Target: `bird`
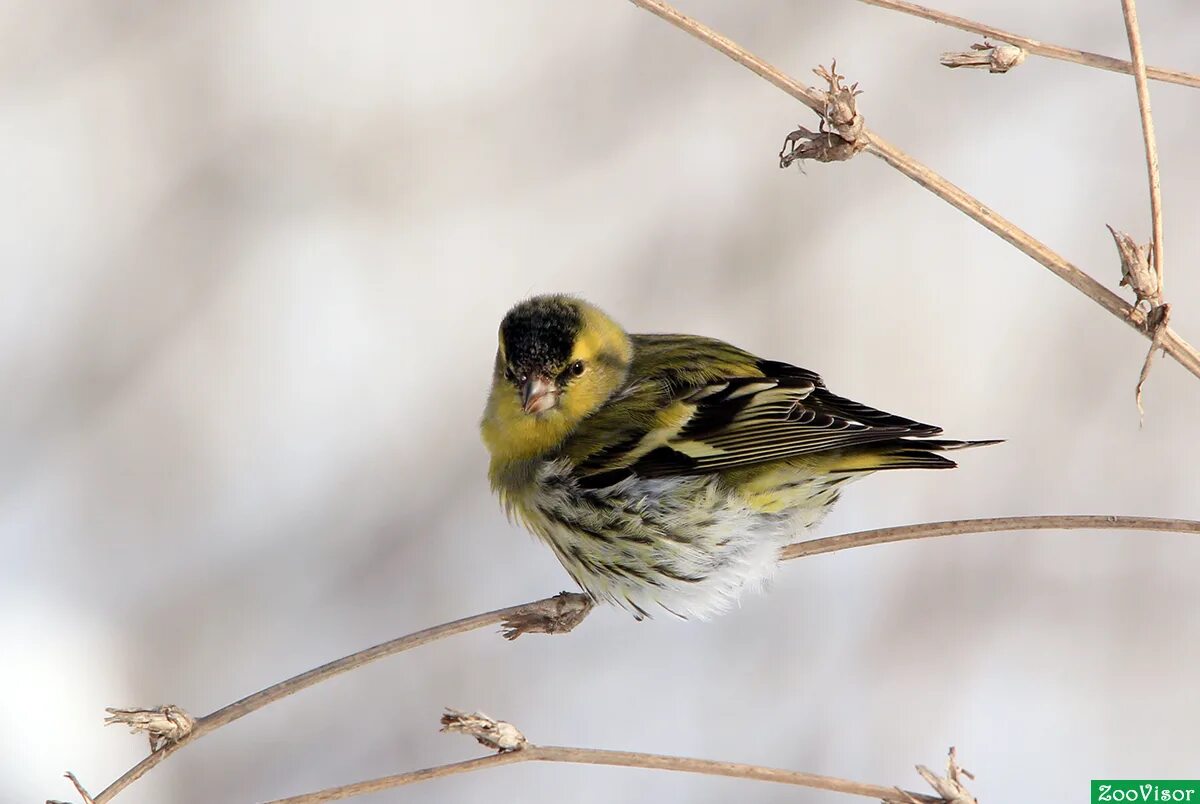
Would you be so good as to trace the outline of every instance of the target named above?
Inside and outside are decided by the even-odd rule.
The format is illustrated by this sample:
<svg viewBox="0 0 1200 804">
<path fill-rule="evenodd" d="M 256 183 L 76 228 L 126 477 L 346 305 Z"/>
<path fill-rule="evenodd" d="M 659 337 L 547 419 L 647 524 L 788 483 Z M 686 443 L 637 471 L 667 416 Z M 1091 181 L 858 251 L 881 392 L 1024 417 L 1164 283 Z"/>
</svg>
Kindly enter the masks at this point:
<svg viewBox="0 0 1200 804">
<path fill-rule="evenodd" d="M 574 581 L 593 601 L 616 604 L 642 620 L 661 610 L 685 619 L 707 619 L 731 608 L 747 589 L 761 589 L 775 572 L 781 548 L 821 520 L 847 483 L 879 470 L 954 468 L 944 452 L 998 442 L 939 439 L 941 428 L 885 412 L 832 393 L 818 374 L 785 362 L 765 359 L 715 338 L 677 334 L 630 334 L 600 308 L 571 294 L 545 294 L 521 300 L 501 319 L 491 387 L 479 428 L 490 457 L 488 479 L 505 512 L 550 547 Z"/>
</svg>

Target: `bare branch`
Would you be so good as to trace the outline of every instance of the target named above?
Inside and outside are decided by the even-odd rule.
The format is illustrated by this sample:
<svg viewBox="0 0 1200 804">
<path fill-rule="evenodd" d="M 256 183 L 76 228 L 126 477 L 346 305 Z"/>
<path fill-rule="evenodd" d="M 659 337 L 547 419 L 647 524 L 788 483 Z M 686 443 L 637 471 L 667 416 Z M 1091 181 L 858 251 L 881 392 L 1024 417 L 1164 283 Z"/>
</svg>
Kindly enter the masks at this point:
<svg viewBox="0 0 1200 804">
<path fill-rule="evenodd" d="M 1147 327 L 1151 335 L 1151 343 L 1144 360 L 1135 391 L 1135 399 L 1140 416 L 1144 413 L 1142 403 L 1142 391 L 1150 370 L 1154 354 L 1161 346 L 1164 335 L 1169 326 L 1170 306 L 1162 303 L 1164 284 L 1164 248 L 1160 172 L 1146 70 L 1137 18 L 1135 0 L 1121 0 L 1124 20 L 1131 53 L 1143 137 L 1149 189 L 1152 229 L 1152 243 L 1149 251 L 1153 261 L 1154 272 L 1153 283 L 1148 275 L 1137 275 L 1140 263 L 1132 274 L 1125 272 L 1126 251 L 1117 232 L 1112 231 L 1122 255 L 1124 279 L 1133 287 L 1139 303 L 1146 299 L 1152 306 L 1148 318 Z"/>
<path fill-rule="evenodd" d="M 330 788 L 316 792 L 276 800 L 268 804 L 312 804 L 349 798 L 448 776 L 491 768 L 501 765 L 532 761 L 642 768 L 772 782 L 872 798 L 890 804 L 917 802 L 921 804 L 967 804 L 965 800 L 946 799 L 901 790 L 897 788 L 863 783 L 827 776 L 747 764 L 654 754 L 571 747 L 532 745 L 521 736 L 520 744 L 494 755 Z M 463 717 L 462 728 L 458 728 L 460 712 L 449 710 L 456 727 L 442 729 L 463 731 L 474 736 L 504 733 L 521 735 L 513 724 L 476 714 Z"/>
<path fill-rule="evenodd" d="M 1200 521 L 1139 517 L 1091 515 L 1049 515 L 953 520 L 868 530 L 793 543 L 781 550 L 781 560 L 789 560 L 839 551 L 852 548 L 888 543 L 965 534 L 1016 531 L 1081 529 L 1088 530 L 1135 530 L 1200 534 Z"/>
<path fill-rule="evenodd" d="M 1029 53 L 1119 73 L 1134 74 L 1134 67 L 1130 62 L 1106 56 L 1043 42 L 930 8 L 901 0 L 859 0 L 866 4 L 900 12 L 1018 46 Z M 1200 76 L 1182 71 L 1150 67 L 1145 70 L 1149 78 L 1161 81 L 1200 88 Z"/>
<path fill-rule="evenodd" d="M 1083 271 L 975 198 L 865 127 L 861 134 L 868 141 L 867 149 L 897 170 L 950 204 L 1044 266 L 1148 338 L 1155 337 L 1146 315 Z M 669 22 L 754 72 L 819 114 L 823 114 L 824 93 L 801 84 L 722 35 L 683 14 L 660 0 L 629 0 L 634 4 Z M 1170 328 L 1164 327 L 1161 338 L 1162 348 L 1193 374 L 1200 378 L 1200 353 Z"/>
<path fill-rule="evenodd" d="M 1163 264 L 1164 256 L 1160 174 L 1147 77 L 1147 69 L 1145 64 L 1136 12 L 1135 0 L 1121 0 L 1124 18 L 1134 69 L 1133 69 L 1143 133 L 1149 187 L 1152 223 L 1154 267 L 1158 278 L 1158 290 L 1161 295 L 1163 288 Z"/>
<path fill-rule="evenodd" d="M 529 747 L 519 751 L 510 751 L 393 775 L 305 794 L 274 800 L 266 804 L 311 804 L 345 799 L 460 774 L 483 770 L 500 766 L 521 763 L 535 759 Z"/>
</svg>

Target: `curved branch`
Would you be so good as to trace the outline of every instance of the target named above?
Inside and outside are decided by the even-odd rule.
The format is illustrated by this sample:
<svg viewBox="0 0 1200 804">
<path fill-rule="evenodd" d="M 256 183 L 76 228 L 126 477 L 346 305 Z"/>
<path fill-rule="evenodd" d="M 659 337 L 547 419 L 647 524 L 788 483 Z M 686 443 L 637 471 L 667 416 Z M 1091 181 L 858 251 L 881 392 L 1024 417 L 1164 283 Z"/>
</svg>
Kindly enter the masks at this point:
<svg viewBox="0 0 1200 804">
<path fill-rule="evenodd" d="M 923 187 L 944 200 L 1048 269 L 1148 338 L 1155 337 L 1155 329 L 1149 325 L 1146 315 L 1086 273 L 966 192 L 871 131 L 864 129 L 862 135 L 868 141 L 867 150 Z M 722 35 L 659 0 L 629 0 L 635 5 L 646 10 L 677 27 L 739 63 L 823 116 L 827 102 L 825 94 L 802 84 Z M 1160 335 L 1162 348 L 1195 376 L 1200 377 L 1200 353 L 1169 327 L 1163 327 Z"/>
<path fill-rule="evenodd" d="M 634 752 L 528 744 L 519 749 L 479 758 L 330 788 L 315 792 L 271 801 L 267 804 L 313 804 L 344 799 L 453 775 L 524 762 L 551 762 L 639 768 L 728 777 L 779 783 L 867 797 L 890 803 L 909 804 L 914 801 L 923 804 L 942 804 L 943 799 L 890 787 L 783 769 L 721 761 Z"/>
<path fill-rule="evenodd" d="M 1133 65 L 1128 61 L 1040 41 L 930 8 L 901 0 L 859 0 L 866 4 L 903 13 L 1018 46 L 1027 52 L 1042 56 L 1118 73 L 1135 74 Z M 1196 88 L 1200 88 L 1200 76 L 1182 71 L 1147 66 L 1145 72 L 1148 77 L 1157 80 Z"/>
</svg>

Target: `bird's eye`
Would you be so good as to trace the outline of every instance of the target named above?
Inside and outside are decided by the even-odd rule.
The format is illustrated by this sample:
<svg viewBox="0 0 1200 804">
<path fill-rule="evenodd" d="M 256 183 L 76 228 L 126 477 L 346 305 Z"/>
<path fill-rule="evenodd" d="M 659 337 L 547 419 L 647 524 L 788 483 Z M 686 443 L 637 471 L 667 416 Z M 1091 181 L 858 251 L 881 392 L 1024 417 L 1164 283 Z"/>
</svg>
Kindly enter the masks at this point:
<svg viewBox="0 0 1200 804">
<path fill-rule="evenodd" d="M 506 366 L 504 370 L 504 376 L 507 381 L 514 383 L 518 380 L 515 372 L 511 366 Z"/>
<path fill-rule="evenodd" d="M 571 375 L 577 377 L 582 375 L 585 371 L 585 365 L 583 361 L 578 360 L 571 364 L 569 370 Z"/>
</svg>

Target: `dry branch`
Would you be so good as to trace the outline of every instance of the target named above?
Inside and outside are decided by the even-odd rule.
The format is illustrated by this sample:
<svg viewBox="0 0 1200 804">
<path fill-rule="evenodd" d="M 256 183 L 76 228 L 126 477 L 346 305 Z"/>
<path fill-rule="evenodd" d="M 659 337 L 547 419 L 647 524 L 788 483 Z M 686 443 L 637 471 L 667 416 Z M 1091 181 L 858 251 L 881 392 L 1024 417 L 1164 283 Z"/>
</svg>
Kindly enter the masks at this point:
<svg viewBox="0 0 1200 804">
<path fill-rule="evenodd" d="M 865 126 L 861 133 L 868 143 L 866 150 L 953 206 L 1035 260 L 1148 338 L 1153 338 L 1156 333 L 1144 312 L 1137 309 L 1089 275 L 960 188 L 908 155 Z M 633 4 L 650 12 L 729 57 L 795 98 L 824 118 L 827 94 L 802 84 L 722 35 L 659 0 L 630 0 Z M 1200 378 L 1200 352 L 1168 327 L 1162 327 L 1161 342 L 1162 349 L 1196 376 Z"/>
<path fill-rule="evenodd" d="M 1144 142 L 1145 156 L 1147 167 L 1152 222 L 1153 262 L 1158 281 L 1157 285 L 1160 295 L 1163 289 L 1163 262 L 1164 258 L 1160 176 L 1156 143 L 1146 70 L 1134 0 L 1121 0 L 1125 25 L 1131 53 Z"/>
<path fill-rule="evenodd" d="M 578 601 L 585 595 L 565 592 L 549 598 L 468 617 L 415 632 L 347 656 L 268 687 L 195 721 L 195 726 L 187 736 L 159 747 L 93 798 L 96 804 L 104 804 L 181 747 L 254 711 L 306 688 L 379 659 L 452 636 L 494 625 L 504 625 L 508 638 L 515 627 L 518 632 L 564 633 L 579 624 L 591 609 L 590 602 L 585 606 Z M 1036 516 L 944 521 L 855 532 L 795 543 L 781 550 L 781 561 L 871 545 L 961 534 L 1044 529 L 1108 529 L 1141 530 L 1200 534 L 1200 521 L 1134 517 L 1085 515 L 1081 516 Z M 554 621 L 560 615 L 564 621 Z"/>
<path fill-rule="evenodd" d="M 1112 231 L 1122 255 L 1123 280 L 1132 286 L 1139 302 L 1149 300 L 1152 306 L 1148 316 L 1148 328 L 1151 334 L 1151 343 L 1144 360 L 1135 391 L 1135 400 L 1140 415 L 1143 411 L 1142 400 L 1143 386 L 1149 374 L 1154 354 L 1159 349 L 1169 321 L 1170 307 L 1162 302 L 1164 283 L 1164 251 L 1160 172 L 1146 70 L 1134 0 L 1121 0 L 1125 25 L 1131 53 L 1143 137 L 1149 189 L 1152 231 L 1152 243 L 1148 251 L 1153 260 L 1154 278 L 1152 284 L 1148 275 L 1125 273 L 1126 252 L 1116 231 Z M 1147 290 L 1153 284 L 1153 299 Z"/>
<path fill-rule="evenodd" d="M 450 714 L 443 717 L 443 731 L 456 731 L 473 736 L 487 746 L 496 733 L 520 735 L 520 746 L 503 750 L 495 755 L 334 787 L 311 793 L 275 800 L 268 804 L 312 804 L 349 798 L 453 775 L 522 762 L 552 762 L 642 768 L 772 782 L 872 798 L 890 804 L 974 804 L 974 798 L 946 798 L 941 793 L 941 789 L 956 790 L 948 786 L 950 779 L 957 780 L 953 749 L 951 749 L 951 768 L 945 781 L 918 765 L 918 771 L 939 792 L 939 796 L 930 796 L 886 786 L 862 783 L 828 776 L 747 764 L 645 753 L 558 746 L 542 746 L 529 743 L 514 725 L 475 713 L 468 716 L 449 709 Z"/>
<path fill-rule="evenodd" d="M 875 529 L 797 542 L 785 547 L 781 552 L 781 560 L 789 560 L 839 551 L 849 548 L 955 535 L 1011 531 L 1080 529 L 1091 530 L 1136 530 L 1200 534 L 1200 521 L 1155 518 L 1091 515 L 1049 515 L 956 520 Z"/>
<path fill-rule="evenodd" d="M 1032 54 L 1119 73 L 1134 74 L 1134 66 L 1130 62 L 1110 57 L 1044 42 L 923 6 L 901 0 L 859 0 L 866 4 L 900 12 L 1014 45 Z M 1200 88 L 1200 76 L 1186 72 L 1155 67 L 1147 67 L 1146 74 L 1152 79 L 1196 88 Z"/>
</svg>

